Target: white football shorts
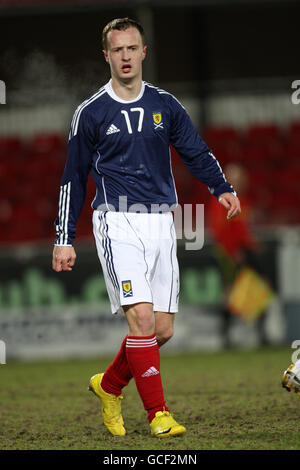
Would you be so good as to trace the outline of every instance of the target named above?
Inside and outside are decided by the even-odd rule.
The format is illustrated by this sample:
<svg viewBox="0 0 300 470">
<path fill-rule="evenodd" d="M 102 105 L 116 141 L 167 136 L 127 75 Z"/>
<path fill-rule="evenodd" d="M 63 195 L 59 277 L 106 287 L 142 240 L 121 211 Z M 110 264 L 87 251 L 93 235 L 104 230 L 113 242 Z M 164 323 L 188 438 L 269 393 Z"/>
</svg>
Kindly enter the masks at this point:
<svg viewBox="0 0 300 470">
<path fill-rule="evenodd" d="M 93 230 L 98 254 L 101 264 L 111 305 L 112 313 L 117 313 L 123 310 L 121 306 L 142 302 L 148 302 L 153 304 L 153 310 L 157 311 L 174 313 L 178 311 L 179 283 L 179 271 L 176 251 L 177 247 L 176 236 L 172 213 L 139 213 L 104 211 L 95 210 L 93 214 Z"/>
</svg>

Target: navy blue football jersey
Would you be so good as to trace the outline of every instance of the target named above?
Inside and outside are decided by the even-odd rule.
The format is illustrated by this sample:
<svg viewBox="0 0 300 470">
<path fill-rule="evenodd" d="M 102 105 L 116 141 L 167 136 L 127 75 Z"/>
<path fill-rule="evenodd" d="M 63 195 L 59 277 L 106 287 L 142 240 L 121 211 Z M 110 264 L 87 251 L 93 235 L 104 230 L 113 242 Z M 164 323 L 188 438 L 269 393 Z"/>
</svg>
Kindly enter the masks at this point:
<svg viewBox="0 0 300 470">
<path fill-rule="evenodd" d="M 233 187 L 227 182 L 219 164 L 211 151 L 199 135 L 185 109 L 175 97 L 167 92 L 143 81 L 140 95 L 132 101 L 124 101 L 115 94 L 110 81 L 80 105 L 74 113 L 70 128 L 67 159 L 61 182 L 57 218 L 55 222 L 57 245 L 72 245 L 75 237 L 76 224 L 85 200 L 87 179 L 91 170 L 96 183 L 96 194 L 92 204 L 93 209 L 128 211 L 137 205 L 144 207 L 146 211 L 168 210 L 176 208 L 177 198 L 171 163 L 170 143 L 175 148 L 186 165 L 195 177 L 207 185 L 211 193 L 217 197 L 224 192 L 234 192 Z"/>
</svg>

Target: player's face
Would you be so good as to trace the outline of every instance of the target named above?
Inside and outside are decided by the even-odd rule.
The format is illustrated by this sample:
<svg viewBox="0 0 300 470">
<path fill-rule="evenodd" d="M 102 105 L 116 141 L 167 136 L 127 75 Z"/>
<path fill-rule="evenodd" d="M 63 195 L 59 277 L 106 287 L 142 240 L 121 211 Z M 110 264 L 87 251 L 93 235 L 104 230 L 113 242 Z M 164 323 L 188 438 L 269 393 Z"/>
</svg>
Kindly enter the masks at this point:
<svg viewBox="0 0 300 470">
<path fill-rule="evenodd" d="M 132 27 L 123 31 L 113 30 L 108 33 L 107 40 L 107 50 L 102 52 L 104 52 L 105 60 L 109 63 L 112 77 L 114 77 L 122 81 L 130 81 L 136 78 L 142 78 L 142 63 L 146 54 L 146 46 L 143 45 L 142 38 L 139 32 L 136 28 Z"/>
</svg>

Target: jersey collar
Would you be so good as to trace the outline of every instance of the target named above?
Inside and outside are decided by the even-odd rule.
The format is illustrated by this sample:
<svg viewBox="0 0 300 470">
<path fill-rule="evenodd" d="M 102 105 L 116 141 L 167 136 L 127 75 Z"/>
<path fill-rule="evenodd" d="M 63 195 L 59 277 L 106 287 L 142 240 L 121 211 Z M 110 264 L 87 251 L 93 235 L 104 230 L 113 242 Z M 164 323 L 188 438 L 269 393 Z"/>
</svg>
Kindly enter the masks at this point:
<svg viewBox="0 0 300 470">
<path fill-rule="evenodd" d="M 145 84 L 143 80 L 141 90 L 138 96 L 133 100 L 128 101 L 126 100 L 121 99 L 114 91 L 111 84 L 112 80 L 111 78 L 108 83 L 105 86 L 105 88 L 110 97 L 114 100 L 121 103 L 127 104 L 135 102 L 140 100 L 142 97 L 144 93 L 145 88 Z"/>
</svg>

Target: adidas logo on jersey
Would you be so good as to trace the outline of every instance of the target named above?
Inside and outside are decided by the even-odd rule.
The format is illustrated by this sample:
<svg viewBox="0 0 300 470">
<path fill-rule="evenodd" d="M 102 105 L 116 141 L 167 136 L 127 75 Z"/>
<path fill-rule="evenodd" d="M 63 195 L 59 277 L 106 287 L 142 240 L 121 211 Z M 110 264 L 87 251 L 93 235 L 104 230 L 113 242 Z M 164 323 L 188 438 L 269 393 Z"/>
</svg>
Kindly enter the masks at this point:
<svg viewBox="0 0 300 470">
<path fill-rule="evenodd" d="M 119 129 L 113 124 L 112 123 L 106 132 L 106 135 L 109 135 L 115 133 L 120 132 L 120 129 Z"/>
<path fill-rule="evenodd" d="M 159 371 L 153 366 L 151 367 L 143 374 L 142 373 L 142 377 L 147 377 L 159 374 Z"/>
</svg>

